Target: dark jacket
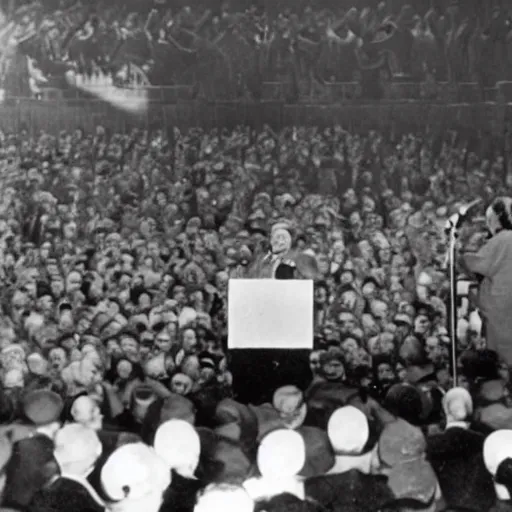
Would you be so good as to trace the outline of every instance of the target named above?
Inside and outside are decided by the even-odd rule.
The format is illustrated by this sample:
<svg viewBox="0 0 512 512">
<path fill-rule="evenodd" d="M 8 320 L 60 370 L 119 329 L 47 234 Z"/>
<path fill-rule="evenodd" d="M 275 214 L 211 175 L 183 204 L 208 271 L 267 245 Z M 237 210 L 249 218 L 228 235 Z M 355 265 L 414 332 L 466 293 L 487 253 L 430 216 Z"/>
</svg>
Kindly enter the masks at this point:
<svg viewBox="0 0 512 512">
<path fill-rule="evenodd" d="M 322 504 L 328 512 L 361 512 L 376 511 L 382 509 L 384 505 L 394 500 L 393 494 L 387 483 L 387 478 L 383 476 L 367 475 L 358 470 L 354 469 L 343 473 L 327 475 L 312 478 L 305 480 L 305 496 Z"/>
<path fill-rule="evenodd" d="M 48 437 L 39 433 L 33 436 L 14 443 L 12 455 L 6 467 L 6 483 L 3 502 L 4 507 L 24 510 L 29 504 L 35 494 L 59 472 L 58 467 L 53 455 L 54 449 L 54 442 Z"/>
<path fill-rule="evenodd" d="M 197 492 L 201 489 L 202 485 L 200 481 L 184 477 L 180 475 L 173 470 L 171 483 L 165 492 L 162 506 L 159 508 L 163 512 L 171 511 L 174 512 L 193 512 L 196 502 L 196 498 Z"/>
<path fill-rule="evenodd" d="M 451 427 L 441 434 L 428 437 L 427 456 L 437 476 L 446 504 L 451 507 L 477 511 L 488 510 L 495 500 L 495 493 L 492 478 L 486 469 L 483 459 L 483 445 L 485 437 L 479 433 L 459 427 Z"/>
<path fill-rule="evenodd" d="M 59 477 L 50 485 L 36 494 L 31 504 L 28 508 L 28 512 L 66 512 L 70 511 L 79 512 L 104 512 L 105 508 L 98 503 L 84 486 L 73 480 L 63 477 Z"/>
</svg>

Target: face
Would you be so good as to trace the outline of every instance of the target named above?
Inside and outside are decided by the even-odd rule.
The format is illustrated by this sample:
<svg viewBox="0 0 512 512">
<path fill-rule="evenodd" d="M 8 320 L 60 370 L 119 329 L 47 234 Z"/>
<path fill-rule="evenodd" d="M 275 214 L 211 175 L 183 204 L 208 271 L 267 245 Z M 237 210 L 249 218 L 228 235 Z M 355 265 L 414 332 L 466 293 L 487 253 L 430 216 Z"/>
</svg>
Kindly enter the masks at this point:
<svg viewBox="0 0 512 512">
<path fill-rule="evenodd" d="M 195 356 L 187 356 L 184 360 L 181 366 L 181 371 L 185 374 L 189 376 L 193 381 L 198 381 L 200 377 L 200 369 L 201 371 L 199 359 Z"/>
<path fill-rule="evenodd" d="M 342 334 L 347 334 L 351 332 L 356 327 L 356 323 L 355 318 L 353 314 L 344 312 L 339 315 L 339 318 L 340 330 Z"/>
<path fill-rule="evenodd" d="M 322 372 L 324 376 L 327 380 L 337 380 L 342 379 L 345 375 L 345 369 L 343 364 L 341 361 L 333 359 L 333 360 L 326 362 L 322 367 Z"/>
<path fill-rule="evenodd" d="M 347 338 L 342 342 L 341 347 L 344 352 L 354 354 L 359 350 L 359 346 L 356 340 L 352 338 Z"/>
<path fill-rule="evenodd" d="M 27 294 L 20 291 L 16 291 L 13 296 L 12 301 L 11 307 L 12 313 L 11 311 L 12 318 L 15 323 L 19 323 L 22 319 L 22 315 L 28 307 L 29 303 L 29 298 Z"/>
<path fill-rule="evenodd" d="M 67 359 L 65 350 L 59 347 L 60 348 L 55 348 L 50 351 L 49 356 L 49 360 L 52 368 L 58 372 L 61 372 L 67 364 Z"/>
<path fill-rule="evenodd" d="M 146 310 L 151 308 L 151 300 L 150 296 L 146 293 L 142 293 L 139 298 L 138 302 L 139 306 L 142 310 Z"/>
<path fill-rule="evenodd" d="M 383 363 L 378 366 L 377 377 L 380 383 L 389 383 L 394 381 L 395 380 L 395 376 L 392 368 L 390 364 L 386 363 Z"/>
<path fill-rule="evenodd" d="M 315 301 L 318 305 L 322 305 L 326 304 L 327 300 L 327 292 L 325 288 L 320 286 L 315 288 Z"/>
<path fill-rule="evenodd" d="M 103 379 L 103 373 L 98 361 L 91 358 L 86 358 L 81 361 L 81 368 L 82 380 L 85 386 L 90 387 L 100 383 Z"/>
<path fill-rule="evenodd" d="M 309 360 L 309 364 L 311 371 L 313 375 L 317 375 L 319 372 L 321 367 L 320 366 L 320 359 L 321 351 L 313 351 L 310 355 Z"/>
<path fill-rule="evenodd" d="M 50 295 L 46 295 L 44 296 L 39 298 L 38 303 L 38 308 L 43 314 L 48 315 L 53 311 L 53 299 Z"/>
<path fill-rule="evenodd" d="M 176 286 L 173 290 L 173 298 L 179 305 L 183 305 L 186 303 L 186 299 L 185 288 L 181 286 Z"/>
<path fill-rule="evenodd" d="M 80 274 L 80 273 L 73 271 L 68 274 L 66 281 L 66 291 L 68 294 L 73 292 L 75 291 L 79 291 L 82 285 L 82 278 Z"/>
<path fill-rule="evenodd" d="M 425 347 L 428 357 L 431 361 L 435 361 L 439 360 L 442 355 L 440 342 L 438 338 L 434 336 L 431 336 L 426 339 L 425 343 Z"/>
<path fill-rule="evenodd" d="M 189 380 L 179 375 L 177 375 L 172 379 L 171 384 L 171 391 L 174 393 L 182 395 L 186 395 L 189 388 Z"/>
<path fill-rule="evenodd" d="M 128 359 L 133 360 L 137 360 L 139 352 L 139 348 L 138 344 L 136 340 L 130 337 L 124 337 L 121 341 L 120 347 L 123 353 Z"/>
<path fill-rule="evenodd" d="M 270 242 L 271 244 L 273 254 L 281 254 L 287 252 L 291 247 L 291 235 L 287 230 L 283 229 L 276 229 L 272 234 Z"/>
<path fill-rule="evenodd" d="M 391 260 L 391 256 L 392 256 L 390 248 L 384 248 L 379 250 L 379 258 L 382 264 L 385 265 L 389 264 Z"/>
<path fill-rule="evenodd" d="M 197 352 L 198 345 L 197 341 L 197 337 L 195 331 L 191 329 L 186 329 L 183 334 L 183 349 L 186 354 L 193 354 Z"/>
<path fill-rule="evenodd" d="M 381 301 L 376 300 L 371 303 L 371 312 L 374 317 L 380 324 L 387 323 L 388 319 L 388 307 L 386 303 Z"/>
<path fill-rule="evenodd" d="M 128 361 L 124 360 L 118 363 L 116 368 L 118 377 L 122 380 L 128 380 L 130 376 L 133 369 L 133 368 L 132 364 Z"/>
<path fill-rule="evenodd" d="M 119 357 L 122 355 L 122 351 L 120 346 L 117 340 L 115 339 L 109 339 L 106 344 L 106 351 L 109 356 L 112 356 Z"/>
<path fill-rule="evenodd" d="M 340 280 L 342 285 L 349 285 L 353 283 L 354 281 L 354 276 L 352 272 L 350 271 L 346 271 L 342 272 Z"/>
<path fill-rule="evenodd" d="M 345 291 L 341 296 L 341 302 L 345 308 L 352 310 L 353 310 L 357 303 L 357 295 L 355 291 Z"/>
<path fill-rule="evenodd" d="M 421 315 L 417 317 L 416 316 L 414 327 L 415 333 L 422 335 L 424 335 L 429 331 L 430 327 L 430 323 L 427 316 Z"/>
<path fill-rule="evenodd" d="M 363 286 L 362 291 L 363 296 L 368 299 L 372 299 L 375 297 L 377 289 L 376 288 L 375 284 L 372 282 L 368 282 Z"/>
<path fill-rule="evenodd" d="M 496 233 L 501 227 L 500 223 L 497 217 L 492 208 L 493 207 L 489 207 L 486 212 L 486 221 L 487 227 L 489 231 L 492 235 L 495 235 Z"/>
<path fill-rule="evenodd" d="M 167 353 L 171 350 L 172 344 L 172 340 L 170 335 L 164 330 L 157 335 L 155 339 L 155 345 L 158 350 L 162 352 Z"/>
<path fill-rule="evenodd" d="M 397 377 L 400 382 L 404 382 L 406 378 L 406 374 L 407 374 L 405 367 L 400 363 L 399 362 L 396 366 L 396 373 Z"/>
<path fill-rule="evenodd" d="M 78 344 L 77 340 L 72 336 L 71 336 L 67 338 L 66 338 L 61 341 L 62 348 L 69 352 L 71 351 L 75 348 L 77 348 Z"/>
<path fill-rule="evenodd" d="M 93 430 L 98 431 L 102 429 L 103 425 L 103 416 L 97 403 L 91 399 L 86 400 L 81 400 L 78 405 L 74 413 L 74 418 L 80 423 L 84 425 Z"/>
</svg>

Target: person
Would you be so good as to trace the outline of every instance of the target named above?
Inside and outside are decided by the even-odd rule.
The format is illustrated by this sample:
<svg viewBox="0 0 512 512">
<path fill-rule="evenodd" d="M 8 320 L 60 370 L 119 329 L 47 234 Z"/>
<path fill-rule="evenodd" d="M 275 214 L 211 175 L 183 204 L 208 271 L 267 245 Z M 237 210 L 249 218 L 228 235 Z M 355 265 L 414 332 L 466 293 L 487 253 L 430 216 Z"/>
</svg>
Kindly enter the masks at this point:
<svg viewBox="0 0 512 512">
<path fill-rule="evenodd" d="M 468 391 L 462 388 L 453 388 L 444 395 L 443 405 L 446 421 L 446 427 L 444 432 L 430 436 L 427 440 L 427 457 L 437 475 L 441 490 L 447 505 L 456 509 L 461 508 L 465 510 L 488 510 L 494 501 L 494 490 L 492 480 L 485 467 L 483 459 L 483 446 L 485 438 L 483 434 L 471 430 L 470 425 L 473 408 L 473 401 Z"/>
<path fill-rule="evenodd" d="M 470 272 L 481 277 L 476 304 L 484 319 L 485 336 L 488 348 L 496 350 L 510 367 L 512 363 L 512 345 L 510 337 L 512 330 L 512 316 L 510 312 L 512 308 L 512 197 L 499 197 L 493 201 L 486 211 L 486 223 L 491 237 L 483 247 L 476 252 L 464 252 L 463 257 L 464 264 Z"/>
<path fill-rule="evenodd" d="M 92 429 L 78 423 L 71 423 L 59 430 L 55 438 L 55 450 L 54 455 L 60 469 L 60 474 L 55 476 L 48 484 L 35 495 L 29 507 L 29 512 L 56 512 L 68 510 L 74 510 L 86 512 L 101 512 L 105 510 L 106 505 L 87 480 L 87 476 L 92 472 L 98 459 L 102 452 L 102 446 L 96 432 Z"/>
<path fill-rule="evenodd" d="M 23 403 L 24 414 L 35 426 L 35 432 L 27 437 L 16 442 L 13 447 L 13 452 L 6 468 L 7 481 L 4 498 L 4 505 L 17 509 L 25 509 L 30 503 L 34 495 L 58 473 L 58 467 L 53 455 L 54 449 L 54 438 L 60 427 L 60 417 L 63 407 L 63 401 L 59 395 L 51 391 L 43 389 L 30 392 L 25 397 Z"/>
</svg>

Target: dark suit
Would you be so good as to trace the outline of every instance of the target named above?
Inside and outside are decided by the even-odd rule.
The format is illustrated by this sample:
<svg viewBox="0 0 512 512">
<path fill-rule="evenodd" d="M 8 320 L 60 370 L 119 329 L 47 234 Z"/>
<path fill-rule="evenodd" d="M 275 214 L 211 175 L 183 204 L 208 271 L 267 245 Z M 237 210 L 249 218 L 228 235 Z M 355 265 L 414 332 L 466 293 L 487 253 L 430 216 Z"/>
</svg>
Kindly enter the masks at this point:
<svg viewBox="0 0 512 512">
<path fill-rule="evenodd" d="M 379 510 L 386 504 L 393 501 L 393 494 L 388 486 L 386 477 L 373 475 L 367 475 L 355 469 L 338 474 L 326 475 L 312 478 L 305 480 L 305 491 L 306 497 L 311 498 L 322 504 L 328 512 L 363 512 Z"/>
<path fill-rule="evenodd" d="M 3 505 L 7 507 L 24 510 L 30 503 L 34 495 L 38 491 L 58 473 L 58 468 L 53 455 L 54 449 L 54 442 L 48 437 L 39 433 L 33 436 L 14 443 L 12 455 L 6 467 L 6 485 L 4 493 Z"/>
<path fill-rule="evenodd" d="M 64 477 L 60 477 L 46 488 L 36 494 L 27 512 L 66 512 L 70 511 L 77 512 L 102 512 L 106 509 L 101 506 L 95 501 L 86 488 L 76 481 Z"/>
<path fill-rule="evenodd" d="M 493 481 L 484 464 L 483 457 L 483 445 L 485 437 L 479 433 L 459 427 L 450 427 L 443 433 L 428 438 L 427 456 L 437 476 L 446 504 L 450 507 L 479 511 L 488 510 L 494 502 L 495 496 Z"/>
</svg>

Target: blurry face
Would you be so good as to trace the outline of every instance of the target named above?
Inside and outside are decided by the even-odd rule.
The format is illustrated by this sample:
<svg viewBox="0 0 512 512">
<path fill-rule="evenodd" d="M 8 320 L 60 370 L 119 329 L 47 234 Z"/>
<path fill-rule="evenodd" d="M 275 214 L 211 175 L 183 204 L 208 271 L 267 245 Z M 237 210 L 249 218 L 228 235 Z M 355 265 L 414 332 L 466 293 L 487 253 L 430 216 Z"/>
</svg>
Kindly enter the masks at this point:
<svg viewBox="0 0 512 512">
<path fill-rule="evenodd" d="M 47 315 L 51 313 L 53 309 L 53 299 L 50 295 L 45 295 L 38 300 L 38 307 L 39 309 L 42 313 Z"/>
<path fill-rule="evenodd" d="M 330 267 L 328 258 L 324 255 L 321 255 L 317 257 L 317 264 L 319 272 L 324 276 L 328 275 L 329 271 L 329 267 Z"/>
<path fill-rule="evenodd" d="M 140 295 L 138 302 L 140 308 L 144 310 L 150 309 L 151 307 L 151 300 L 150 296 L 146 293 L 144 293 Z"/>
<path fill-rule="evenodd" d="M 272 234 L 270 244 L 271 242 L 272 252 L 275 254 L 281 254 L 288 251 L 291 247 L 291 237 L 289 232 L 283 229 L 276 229 Z"/>
<path fill-rule="evenodd" d="M 348 271 L 344 271 L 341 275 L 341 284 L 343 285 L 352 284 L 354 280 L 354 277 L 352 272 Z"/>
<path fill-rule="evenodd" d="M 376 294 L 376 287 L 374 283 L 372 282 L 368 282 L 363 286 L 362 291 L 364 297 L 368 299 L 374 298 Z"/>
<path fill-rule="evenodd" d="M 12 301 L 12 318 L 16 324 L 21 321 L 21 317 L 23 313 L 28 306 L 29 302 L 29 298 L 28 295 L 20 291 L 16 291 L 13 296 Z"/>
<path fill-rule="evenodd" d="M 341 302 L 345 308 L 352 310 L 353 310 L 356 304 L 357 300 L 357 295 L 355 291 L 345 291 L 341 296 Z"/>
<path fill-rule="evenodd" d="M 135 360 L 138 356 L 139 349 L 137 341 L 130 337 L 126 337 L 121 340 L 121 349 L 124 355 L 131 360 Z"/>
<path fill-rule="evenodd" d="M 396 366 L 396 373 L 397 377 L 400 382 L 404 382 L 406 378 L 406 370 L 404 366 L 400 363 L 399 362 Z"/>
<path fill-rule="evenodd" d="M 177 375 L 172 379 L 171 384 L 171 390 L 172 392 L 177 394 L 184 395 L 187 393 L 189 385 L 189 381 L 181 376 Z"/>
<path fill-rule="evenodd" d="M 173 291 L 173 299 L 179 303 L 177 304 L 184 305 L 186 302 L 185 288 L 181 286 L 176 286 Z"/>
<path fill-rule="evenodd" d="M 198 358 L 194 356 L 191 356 L 186 358 L 182 364 L 181 369 L 183 373 L 187 375 L 195 381 L 198 381 L 200 377 L 200 363 Z"/>
<path fill-rule="evenodd" d="M 337 380 L 342 379 L 345 375 L 345 371 L 343 363 L 341 361 L 333 359 L 333 360 L 326 362 L 322 367 L 322 372 L 325 378 L 329 380 Z"/>
<path fill-rule="evenodd" d="M 49 360 L 51 365 L 53 369 L 59 372 L 63 370 L 66 365 L 67 361 L 66 353 L 64 349 L 60 348 L 55 348 L 50 351 L 49 356 Z"/>
<path fill-rule="evenodd" d="M 172 340 L 170 335 L 169 335 L 165 330 L 158 334 L 155 340 L 155 345 L 158 350 L 162 352 L 167 353 L 171 350 L 172 344 Z"/>
<path fill-rule="evenodd" d="M 103 374 L 98 362 L 88 358 L 81 361 L 81 370 L 83 382 L 87 387 L 93 386 L 100 383 L 103 379 Z"/>
<path fill-rule="evenodd" d="M 124 360 L 119 362 L 116 368 L 119 378 L 123 380 L 128 380 L 131 374 L 133 368 L 130 362 Z"/>
<path fill-rule="evenodd" d="M 495 236 L 496 233 L 501 227 L 500 223 L 496 215 L 491 207 L 489 207 L 486 212 L 486 221 L 487 227 L 491 234 Z"/>
<path fill-rule="evenodd" d="M 426 339 L 425 346 L 428 358 L 433 361 L 438 360 L 442 354 L 439 339 L 436 337 L 431 336 Z"/>
<path fill-rule="evenodd" d="M 393 382 L 395 378 L 394 373 L 390 364 L 386 363 L 383 363 L 379 365 L 377 375 L 379 382 L 384 383 L 386 383 Z"/>
<path fill-rule="evenodd" d="M 69 273 L 67 278 L 66 281 L 66 289 L 67 293 L 70 293 L 75 291 L 79 291 L 82 285 L 82 279 L 81 275 L 77 272 L 73 272 L 75 271 Z"/>
<path fill-rule="evenodd" d="M 429 331 L 430 327 L 430 323 L 427 316 L 421 315 L 417 317 L 416 316 L 414 328 L 416 334 L 424 335 Z"/>
<path fill-rule="evenodd" d="M 339 316 L 340 331 L 344 334 L 350 333 L 356 326 L 355 318 L 353 314 L 349 313 L 341 313 Z"/>
<path fill-rule="evenodd" d="M 341 346 L 343 351 L 347 353 L 351 353 L 354 354 L 359 350 L 359 346 L 356 340 L 352 338 L 348 338 L 343 341 Z"/>
<path fill-rule="evenodd" d="M 319 372 L 321 367 L 320 366 L 320 352 L 318 351 L 313 351 L 310 355 L 309 360 L 309 364 L 311 371 L 313 375 L 317 375 Z"/>
<path fill-rule="evenodd" d="M 380 323 L 386 323 L 388 320 L 388 308 L 387 304 L 381 301 L 373 301 L 371 304 L 371 310 L 372 314 L 376 320 Z"/>
<path fill-rule="evenodd" d="M 111 339 L 107 341 L 106 348 L 107 354 L 111 356 L 119 356 L 123 353 L 122 352 L 121 348 L 118 342 L 114 339 Z"/>
<path fill-rule="evenodd" d="M 354 212 L 350 215 L 349 220 L 350 224 L 353 229 L 356 229 L 362 226 L 362 222 L 360 214 L 358 212 Z"/>
<path fill-rule="evenodd" d="M 324 305 L 327 301 L 327 293 L 324 287 L 320 287 L 315 288 L 315 302 L 320 305 Z"/>
<path fill-rule="evenodd" d="M 196 353 L 198 348 L 197 339 L 195 331 L 191 329 L 186 329 L 183 334 L 183 349 L 186 354 L 192 354 Z"/>
</svg>

